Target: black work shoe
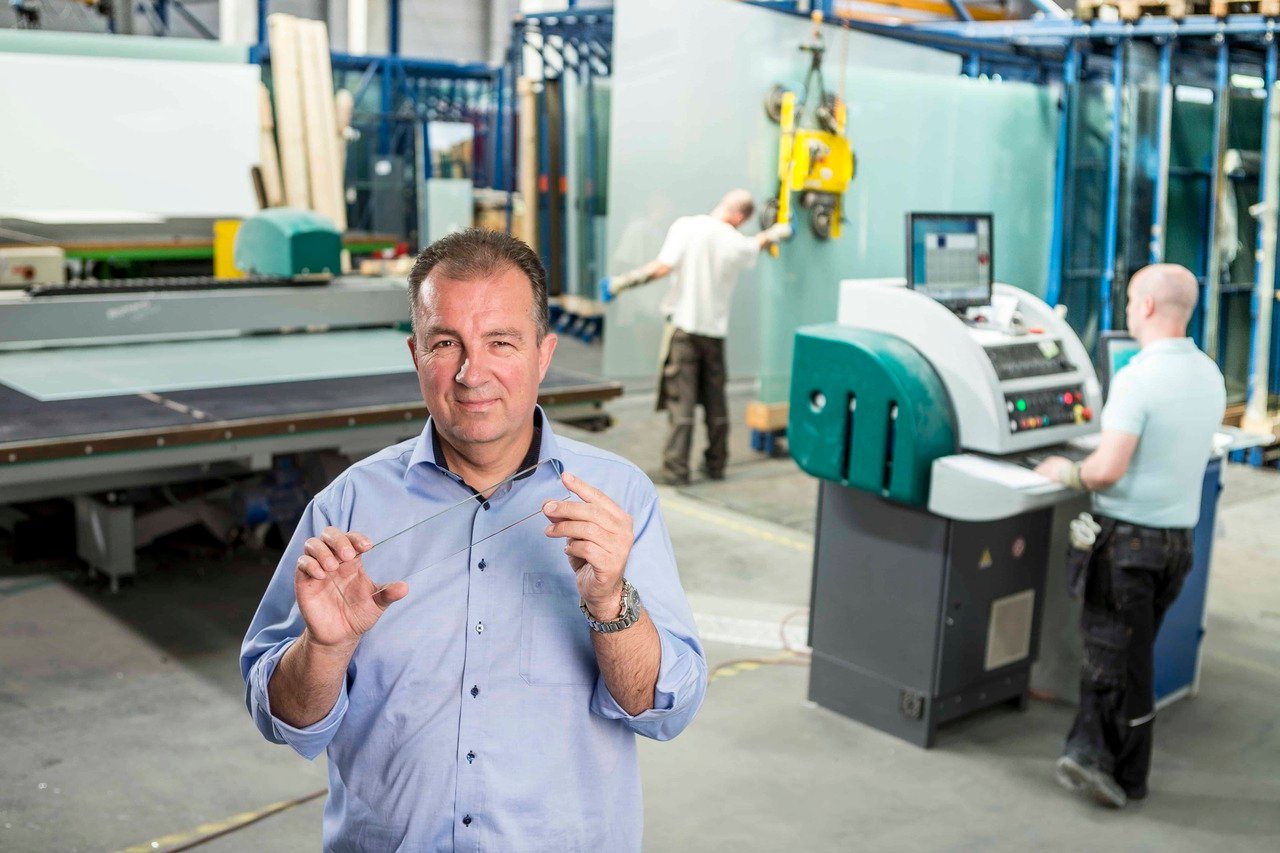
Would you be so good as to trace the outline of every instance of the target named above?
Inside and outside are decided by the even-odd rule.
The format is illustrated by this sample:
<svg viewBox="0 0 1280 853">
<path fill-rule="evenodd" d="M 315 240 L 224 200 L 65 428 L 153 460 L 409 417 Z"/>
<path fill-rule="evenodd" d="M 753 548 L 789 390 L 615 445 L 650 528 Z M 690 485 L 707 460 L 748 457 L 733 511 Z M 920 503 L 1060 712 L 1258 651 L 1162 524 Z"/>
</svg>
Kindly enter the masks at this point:
<svg viewBox="0 0 1280 853">
<path fill-rule="evenodd" d="M 1144 801 L 1148 795 L 1148 786 L 1144 784 L 1139 787 L 1131 789 L 1126 789 L 1126 794 L 1127 798 L 1130 803 Z"/>
<path fill-rule="evenodd" d="M 686 475 L 682 477 L 662 470 L 655 479 L 658 483 L 667 486 L 682 486 L 689 485 L 690 481 L 689 477 Z"/>
<path fill-rule="evenodd" d="M 1087 797 L 1099 805 L 1116 809 L 1123 808 L 1127 803 L 1128 799 L 1124 791 L 1111 775 L 1095 767 L 1087 766 L 1070 755 L 1063 755 L 1056 762 L 1055 775 L 1060 785 L 1069 790 Z"/>
<path fill-rule="evenodd" d="M 721 481 L 725 479 L 725 474 L 723 470 L 713 471 L 705 467 L 700 468 L 700 473 L 710 480 Z"/>
</svg>

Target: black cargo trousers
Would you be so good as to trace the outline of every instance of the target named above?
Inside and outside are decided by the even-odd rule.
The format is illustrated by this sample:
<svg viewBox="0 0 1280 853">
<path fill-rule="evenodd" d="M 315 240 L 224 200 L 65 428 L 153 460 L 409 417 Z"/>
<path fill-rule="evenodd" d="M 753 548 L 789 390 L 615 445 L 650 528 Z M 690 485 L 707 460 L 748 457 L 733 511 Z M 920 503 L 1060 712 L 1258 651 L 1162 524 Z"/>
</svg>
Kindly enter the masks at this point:
<svg viewBox="0 0 1280 853">
<path fill-rule="evenodd" d="M 662 379 L 664 400 L 670 415 L 670 428 L 663 458 L 663 472 L 670 481 L 685 481 L 690 477 L 689 461 L 696 407 L 700 403 L 704 410 L 708 442 L 703 468 L 712 477 L 723 477 L 728 454 L 729 425 L 726 392 L 726 372 L 724 356 L 724 339 L 687 333 L 677 328 L 672 337 Z"/>
<path fill-rule="evenodd" d="M 1081 624 L 1084 648 L 1079 708 L 1064 750 L 1079 762 L 1111 774 L 1131 798 L 1145 796 L 1152 755 L 1154 708 L 1154 642 L 1165 614 L 1178 595 L 1192 564 L 1192 537 L 1189 529 L 1146 527 L 1099 517 L 1103 528 L 1085 578 Z"/>
</svg>

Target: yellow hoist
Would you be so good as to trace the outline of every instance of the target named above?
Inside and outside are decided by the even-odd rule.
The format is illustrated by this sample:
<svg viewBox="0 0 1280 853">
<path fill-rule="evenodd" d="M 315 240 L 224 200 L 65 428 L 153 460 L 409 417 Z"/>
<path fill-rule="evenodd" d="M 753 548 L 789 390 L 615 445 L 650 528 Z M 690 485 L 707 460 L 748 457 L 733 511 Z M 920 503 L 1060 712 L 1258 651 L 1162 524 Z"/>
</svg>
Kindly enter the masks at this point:
<svg viewBox="0 0 1280 853">
<path fill-rule="evenodd" d="M 811 55 L 811 65 L 798 95 L 781 84 L 774 85 L 764 101 L 768 117 L 780 125 L 778 164 L 779 192 L 767 202 L 761 212 L 761 226 L 766 228 L 775 223 L 792 223 L 793 193 L 799 193 L 798 205 L 808 210 L 811 230 L 821 240 L 840 237 L 843 194 L 856 172 L 856 159 L 845 135 L 847 115 L 844 99 L 824 88 L 821 66 L 824 52 L 821 12 L 813 12 L 814 26 L 811 41 L 798 47 Z M 811 127 L 802 127 L 811 100 L 817 100 Z M 776 257 L 779 251 L 775 245 L 769 250 Z"/>
</svg>

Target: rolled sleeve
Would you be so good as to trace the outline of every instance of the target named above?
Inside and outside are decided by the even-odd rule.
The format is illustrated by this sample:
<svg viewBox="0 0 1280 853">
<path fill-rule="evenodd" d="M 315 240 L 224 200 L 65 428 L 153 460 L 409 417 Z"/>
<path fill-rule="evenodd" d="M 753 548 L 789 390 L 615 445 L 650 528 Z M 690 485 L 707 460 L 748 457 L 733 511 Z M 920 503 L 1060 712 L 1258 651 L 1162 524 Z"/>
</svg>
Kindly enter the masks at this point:
<svg viewBox="0 0 1280 853">
<path fill-rule="evenodd" d="M 327 748 L 344 716 L 349 702 L 345 679 L 342 685 L 340 694 L 334 706 L 323 719 L 311 725 L 300 728 L 289 725 L 273 715 L 271 711 L 268 685 L 278 663 L 295 640 L 289 639 L 280 644 L 276 649 L 258 658 L 251 670 L 248 687 L 249 709 L 256 725 L 265 738 L 274 743 L 286 744 L 308 760 L 314 759 Z"/>
<path fill-rule="evenodd" d="M 702 704 L 707 689 L 707 664 L 696 631 L 691 610 L 679 581 L 673 550 L 655 495 L 635 520 L 639 531 L 628 562 L 627 577 L 636 588 L 658 634 L 661 650 L 661 659 L 652 708 L 637 715 L 630 715 L 615 701 L 602 676 L 598 677 L 591 703 L 591 711 L 605 718 L 619 720 L 637 734 L 657 740 L 670 740 L 683 731 L 693 719 Z"/>
<path fill-rule="evenodd" d="M 618 704 L 608 689 L 602 675 L 598 678 L 591 704 L 592 712 L 608 719 L 622 720 L 634 733 L 660 741 L 670 740 L 684 730 L 693 719 L 704 697 L 707 683 L 706 663 L 699 649 L 680 641 L 662 628 L 658 628 L 662 659 L 654 695 L 654 707 L 636 715 L 630 715 Z"/>
<path fill-rule="evenodd" d="M 313 759 L 325 750 L 339 727 L 348 706 L 347 684 L 344 680 L 338 700 L 325 718 L 305 728 L 295 728 L 276 718 L 271 711 L 268 687 L 277 665 L 285 653 L 301 634 L 305 626 L 294 594 L 294 570 L 306 540 L 329 526 L 331 515 L 322 505 L 323 491 L 308 507 L 283 555 L 244 639 L 241 652 L 241 670 L 246 688 L 246 705 L 258 731 L 269 741 L 288 745 L 307 759 Z"/>
</svg>

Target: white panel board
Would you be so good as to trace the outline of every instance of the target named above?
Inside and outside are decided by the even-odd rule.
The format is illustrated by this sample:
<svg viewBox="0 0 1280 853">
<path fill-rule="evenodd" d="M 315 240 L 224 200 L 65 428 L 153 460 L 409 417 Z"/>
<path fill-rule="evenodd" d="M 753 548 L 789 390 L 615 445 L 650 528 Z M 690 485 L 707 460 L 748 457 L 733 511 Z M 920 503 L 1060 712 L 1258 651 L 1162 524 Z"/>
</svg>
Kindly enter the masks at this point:
<svg viewBox="0 0 1280 853">
<path fill-rule="evenodd" d="M 0 87 L 0 111 L 4 128 L 0 139 L 0 213 L 19 217 L 24 210 L 136 211 L 163 217 L 247 216 L 257 210 L 249 171 L 258 159 L 258 65 L 26 54 L 0 54 L 0 78 L 11 83 Z"/>
</svg>

